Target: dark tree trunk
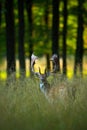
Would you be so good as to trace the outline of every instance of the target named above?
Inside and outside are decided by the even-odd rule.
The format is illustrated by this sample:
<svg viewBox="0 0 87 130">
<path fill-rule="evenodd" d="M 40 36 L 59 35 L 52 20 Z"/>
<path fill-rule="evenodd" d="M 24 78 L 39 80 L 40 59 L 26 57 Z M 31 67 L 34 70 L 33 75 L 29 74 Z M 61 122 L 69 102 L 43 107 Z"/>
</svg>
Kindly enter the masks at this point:
<svg viewBox="0 0 87 130">
<path fill-rule="evenodd" d="M 46 53 L 46 57 L 47 69 L 50 70 L 50 59 L 49 61 L 50 57 L 49 53 Z"/>
<path fill-rule="evenodd" d="M 78 0 L 78 22 L 77 35 L 77 39 L 76 50 L 75 59 L 74 72 L 75 76 L 77 72 L 77 68 L 79 67 L 81 75 L 82 75 L 83 65 L 82 67 L 83 63 L 83 29 L 84 31 L 83 24 L 83 1 L 82 0 Z"/>
<path fill-rule="evenodd" d="M 1 14 L 2 10 L 2 2 L 0 0 L 0 28 L 1 26 L 1 22 L 2 12 Z"/>
<path fill-rule="evenodd" d="M 33 35 L 33 26 L 32 13 L 32 0 L 26 0 L 26 6 L 28 18 L 29 26 L 29 54 L 30 64 L 31 62 L 31 56 L 33 52 L 33 43 L 32 39 Z"/>
<path fill-rule="evenodd" d="M 19 41 L 18 46 L 19 44 L 18 48 L 19 54 L 19 59 L 20 67 L 21 73 L 22 71 L 24 75 L 25 71 L 25 59 L 24 46 L 24 0 L 18 0 L 18 6 L 19 20 L 19 31 L 18 36 L 19 34 L 18 39 Z"/>
<path fill-rule="evenodd" d="M 45 44 L 48 44 L 49 40 L 49 35 L 48 31 L 49 33 L 48 27 L 49 17 L 48 19 L 49 11 L 49 6 L 48 8 L 49 5 L 48 0 L 45 2 L 45 11 L 44 15 L 45 21 L 45 32 L 46 30 L 45 34 L 46 36 L 45 40 Z M 49 53 L 46 53 L 46 57 L 47 65 L 47 69 L 50 70 L 50 59 L 49 61 L 50 58 Z"/>
<path fill-rule="evenodd" d="M 6 40 L 7 54 L 7 73 L 8 75 L 12 73 L 10 72 L 15 72 L 15 38 L 14 23 L 14 19 L 13 4 L 13 0 L 5 0 L 5 5 L 6 11 L 5 15 L 6 21 Z"/>
<path fill-rule="evenodd" d="M 52 26 L 52 54 L 57 54 L 58 55 L 58 59 L 59 59 L 59 3 L 61 2 L 58 0 L 52 0 L 53 9 L 53 13 Z M 60 69 L 60 65 L 59 60 L 58 60 L 58 72 Z"/>
<path fill-rule="evenodd" d="M 63 26 L 63 74 L 66 75 L 67 70 L 66 67 L 67 69 L 66 60 L 66 43 L 67 29 L 67 0 L 64 0 L 64 4 L 63 15 L 64 19 Z"/>
</svg>

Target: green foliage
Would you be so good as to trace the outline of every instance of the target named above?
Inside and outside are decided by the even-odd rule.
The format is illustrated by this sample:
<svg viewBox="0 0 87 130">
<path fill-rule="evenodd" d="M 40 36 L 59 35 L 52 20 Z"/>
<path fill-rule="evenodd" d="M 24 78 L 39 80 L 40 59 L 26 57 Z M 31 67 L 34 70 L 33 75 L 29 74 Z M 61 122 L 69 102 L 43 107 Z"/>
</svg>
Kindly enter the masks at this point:
<svg viewBox="0 0 87 130">
<path fill-rule="evenodd" d="M 51 130 L 81 130 L 86 130 L 87 128 L 87 100 L 86 102 L 87 96 L 87 77 L 86 79 L 76 78 L 69 81 L 68 82 L 66 78 L 63 82 L 70 87 L 68 88 L 75 87 L 77 88 L 75 99 L 74 101 L 70 100 L 69 101 L 67 105 L 67 100 L 61 104 L 62 103 L 58 100 L 56 103 L 52 104 L 48 102 L 44 95 L 40 92 L 38 82 L 35 78 L 31 79 L 32 78 L 27 79 L 22 78 L 24 79 L 14 81 L 13 77 L 12 77 L 8 80 L 10 81 L 9 84 L 6 85 L 4 82 L 0 81 L 0 130 L 46 130 L 50 129 Z M 61 84 L 61 76 L 59 79 L 55 79 L 54 83 L 60 82 Z"/>
<path fill-rule="evenodd" d="M 45 5 L 47 1 L 41 0 L 33 0 L 33 9 L 32 7 L 33 15 L 33 34 L 32 43 L 34 47 L 34 52 L 39 55 L 41 55 L 47 53 L 51 54 L 51 49 L 52 37 L 51 33 L 52 27 L 52 1 L 50 0 L 48 2 L 49 12 L 48 19 L 49 17 L 48 27 L 48 31 L 46 30 L 46 26 L 44 18 Z M 67 54 L 72 55 L 70 54 L 74 54 L 76 46 L 77 34 L 77 9 L 78 1 L 76 0 L 69 0 L 68 3 L 68 17 L 67 34 Z M 6 57 L 6 44 L 5 27 L 6 27 L 5 20 L 5 10 L 6 12 L 4 5 L 5 0 L 1 0 L 1 1 L 3 5 L 2 14 L 2 18 L 0 30 L 0 60 L 4 58 L 5 55 Z M 25 55 L 28 56 L 29 56 L 29 27 L 27 15 L 26 9 L 24 9 L 25 23 L 25 35 L 24 39 L 25 45 Z M 16 56 L 18 53 L 18 11 L 17 0 L 15 0 L 14 3 L 15 22 L 15 32 L 16 50 Z M 62 52 L 62 37 L 63 19 L 63 0 L 61 0 L 60 3 L 60 24 L 59 41 L 60 51 L 59 53 L 61 56 Z M 84 6 L 84 21 L 85 21 L 84 25 L 85 29 L 84 37 L 84 49 L 87 48 L 86 35 L 87 37 L 87 14 L 86 10 L 87 12 L 86 6 L 87 8 L 87 1 L 85 1 Z M 48 34 L 48 38 L 47 36 Z"/>
</svg>

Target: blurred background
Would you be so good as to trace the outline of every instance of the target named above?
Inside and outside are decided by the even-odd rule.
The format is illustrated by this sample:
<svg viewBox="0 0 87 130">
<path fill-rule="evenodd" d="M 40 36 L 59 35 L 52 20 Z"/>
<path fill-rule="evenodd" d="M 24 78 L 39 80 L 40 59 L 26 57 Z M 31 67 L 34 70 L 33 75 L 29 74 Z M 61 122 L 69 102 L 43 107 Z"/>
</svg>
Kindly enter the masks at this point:
<svg viewBox="0 0 87 130">
<path fill-rule="evenodd" d="M 53 54 L 57 54 L 59 58 L 59 72 L 69 77 L 70 78 L 74 75 L 76 75 L 87 76 L 87 1 L 85 0 L 32 0 L 0 0 L 0 79 L 5 79 L 12 73 L 16 72 L 16 77 L 20 77 L 22 74 L 27 77 L 31 76 L 30 75 L 30 58 L 32 53 L 33 53 L 41 58 L 40 61 L 42 68 L 47 67 L 50 71 L 51 67 L 51 63 L 49 61 L 49 60 L 52 55 Z"/>
<path fill-rule="evenodd" d="M 87 0 L 0 0 L 0 130 L 87 130 L 87 67 Z M 38 67 L 40 67 L 42 72 L 44 72 L 44 68 L 47 68 L 47 70 L 52 71 L 53 67 L 52 61 L 49 60 L 53 54 L 58 54 L 58 73 L 51 76 L 47 80 L 50 85 L 50 89 L 48 94 L 49 98 L 49 102 L 46 97 L 40 90 L 39 86 L 40 82 L 37 77 L 33 79 L 30 69 L 31 58 L 32 52 L 40 58 L 36 62 L 36 71 L 38 71 Z M 46 88 L 45 86 L 46 82 L 41 86 Z M 52 92 L 52 89 L 57 90 Z"/>
</svg>

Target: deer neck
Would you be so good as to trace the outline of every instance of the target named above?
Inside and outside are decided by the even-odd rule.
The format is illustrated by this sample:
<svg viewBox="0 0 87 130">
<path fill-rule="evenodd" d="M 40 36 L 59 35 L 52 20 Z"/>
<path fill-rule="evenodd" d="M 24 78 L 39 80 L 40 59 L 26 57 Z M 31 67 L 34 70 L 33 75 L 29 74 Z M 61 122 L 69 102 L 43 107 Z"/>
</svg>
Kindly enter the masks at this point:
<svg viewBox="0 0 87 130">
<path fill-rule="evenodd" d="M 43 82 L 41 80 L 40 84 L 40 88 L 41 92 L 45 93 L 43 94 L 47 94 L 47 93 L 49 90 L 49 86 L 50 86 L 48 82 L 47 81 Z"/>
</svg>

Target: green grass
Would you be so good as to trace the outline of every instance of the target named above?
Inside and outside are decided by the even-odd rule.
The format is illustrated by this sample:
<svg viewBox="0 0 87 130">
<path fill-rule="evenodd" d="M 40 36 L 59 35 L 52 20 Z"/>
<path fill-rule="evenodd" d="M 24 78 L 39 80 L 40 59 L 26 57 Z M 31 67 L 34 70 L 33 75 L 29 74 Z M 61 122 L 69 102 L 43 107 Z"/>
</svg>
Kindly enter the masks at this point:
<svg viewBox="0 0 87 130">
<path fill-rule="evenodd" d="M 10 77 L 7 85 L 6 82 L 0 81 L 0 130 L 87 130 L 87 78 L 83 79 L 79 78 L 75 78 L 71 80 L 66 79 L 62 80 L 61 81 L 61 77 L 58 78 L 53 81 L 49 79 L 48 80 L 57 84 L 61 83 L 62 82 L 66 84 L 69 88 L 74 87 L 76 87 L 76 94 L 74 102 L 69 95 L 68 99 L 69 97 L 68 101 L 66 100 L 62 103 L 58 100 L 55 104 L 55 101 L 53 104 L 48 102 L 48 101 L 42 93 L 40 92 L 39 87 L 39 83 L 37 79 L 33 78 L 26 78 L 14 80 L 14 76 L 12 77 Z"/>
</svg>

